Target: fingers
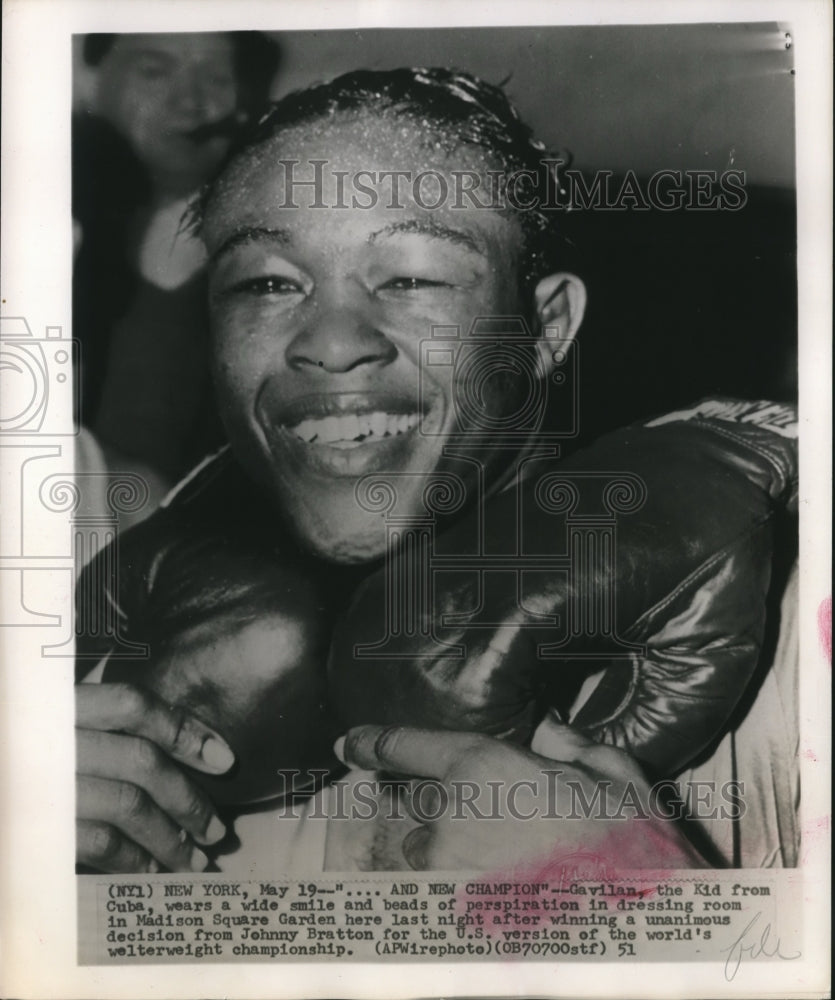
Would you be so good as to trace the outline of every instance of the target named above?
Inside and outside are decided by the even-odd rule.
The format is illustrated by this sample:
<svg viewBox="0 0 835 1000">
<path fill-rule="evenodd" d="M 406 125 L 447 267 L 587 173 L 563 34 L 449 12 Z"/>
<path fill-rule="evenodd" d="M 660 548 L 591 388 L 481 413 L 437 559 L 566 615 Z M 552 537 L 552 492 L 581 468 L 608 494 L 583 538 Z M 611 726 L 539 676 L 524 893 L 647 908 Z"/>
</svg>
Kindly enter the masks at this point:
<svg viewBox="0 0 835 1000">
<path fill-rule="evenodd" d="M 352 729 L 335 744 L 336 755 L 346 763 L 368 770 L 383 770 L 437 781 L 411 781 L 405 791 L 404 801 L 409 815 L 418 822 L 430 824 L 418 826 L 404 838 L 401 848 L 405 860 L 413 870 L 432 870 L 441 862 L 434 847 L 438 832 L 434 822 L 443 807 L 445 781 L 459 765 L 476 766 L 479 760 L 488 758 L 496 740 L 479 734 L 400 727 L 365 726 Z"/>
<path fill-rule="evenodd" d="M 624 749 L 603 744 L 592 743 L 587 752 L 586 762 L 588 767 L 598 772 L 613 781 L 632 782 L 639 788 L 649 790 L 649 784 L 639 763 Z"/>
<path fill-rule="evenodd" d="M 124 732 L 150 740 L 173 758 L 198 770 L 213 774 L 225 773 L 234 763 L 234 755 L 222 737 L 180 708 L 167 705 L 150 691 L 126 684 L 84 684 L 76 686 L 76 726 L 82 729 Z"/>
<path fill-rule="evenodd" d="M 225 829 L 207 796 L 180 770 L 175 761 L 209 773 L 224 773 L 235 760 L 227 744 L 212 730 L 182 710 L 167 705 L 150 692 L 125 684 L 77 686 L 77 761 L 80 774 L 77 785 L 77 860 L 103 871 L 135 872 L 159 870 L 160 865 L 172 871 L 204 871 L 209 862 L 191 838 L 205 844 L 215 843 L 225 835 Z"/>
<path fill-rule="evenodd" d="M 106 824 L 79 819 L 76 823 L 76 858 L 78 863 L 108 873 L 138 873 L 142 872 L 155 873 L 160 870 L 159 863 L 144 850 L 121 834 L 113 827 Z"/>
<path fill-rule="evenodd" d="M 531 745 L 532 751 L 553 759 L 568 763 L 582 760 L 589 747 L 595 745 L 591 739 L 578 730 L 556 719 L 553 713 L 549 713 L 540 725 L 534 735 Z"/>
<path fill-rule="evenodd" d="M 77 730 L 77 769 L 80 774 L 117 781 L 126 781 L 141 788 L 178 827 L 184 829 L 199 842 L 206 844 L 216 843 L 226 835 L 225 827 L 217 815 L 209 798 L 153 743 L 142 738 L 93 730 Z"/>
<path fill-rule="evenodd" d="M 343 762 L 365 769 L 383 769 L 402 774 L 430 777 L 442 779 L 464 755 L 478 750 L 491 742 L 489 738 L 474 733 L 421 729 L 406 727 L 385 727 L 368 725 L 354 728 L 336 742 L 334 751 Z"/>
<path fill-rule="evenodd" d="M 194 872 L 204 871 L 208 864 L 208 858 L 175 823 L 162 812 L 143 789 L 132 783 L 82 775 L 77 778 L 76 796 L 78 816 L 87 824 L 85 831 L 85 849 L 91 850 L 91 841 L 96 839 L 90 829 L 90 823 L 110 828 L 106 834 L 97 832 L 98 844 L 93 844 L 92 848 L 97 848 L 100 858 L 87 858 L 85 862 L 99 869 L 103 861 L 111 867 L 115 863 L 125 863 L 129 859 L 130 849 L 125 840 L 132 842 L 171 871 Z"/>
<path fill-rule="evenodd" d="M 597 771 L 612 780 L 644 782 L 645 778 L 636 760 L 626 751 L 620 748 L 596 742 L 582 732 L 557 720 L 551 714 L 538 729 L 531 744 L 531 751 L 549 759 L 576 765 L 588 771 Z"/>
</svg>

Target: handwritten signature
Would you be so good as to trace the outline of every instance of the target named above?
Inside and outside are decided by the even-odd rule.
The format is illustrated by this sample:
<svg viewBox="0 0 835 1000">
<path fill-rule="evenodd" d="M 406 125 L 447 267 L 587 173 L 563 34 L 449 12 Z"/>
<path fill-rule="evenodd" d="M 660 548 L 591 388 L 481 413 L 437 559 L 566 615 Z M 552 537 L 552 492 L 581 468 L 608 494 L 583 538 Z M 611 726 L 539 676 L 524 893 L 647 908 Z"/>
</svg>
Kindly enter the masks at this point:
<svg viewBox="0 0 835 1000">
<path fill-rule="evenodd" d="M 736 941 L 727 948 L 722 950 L 728 952 L 724 970 L 725 980 L 731 982 L 736 975 L 743 958 L 747 956 L 754 959 L 759 957 L 776 958 L 783 960 L 795 960 L 801 956 L 800 952 L 788 955 L 780 953 L 780 939 L 771 940 L 772 934 L 771 923 L 766 924 L 760 929 L 752 930 L 762 916 L 762 912 L 758 912 L 750 921 Z M 755 940 L 746 940 L 750 935 Z M 759 931 L 759 938 L 754 937 Z"/>
</svg>

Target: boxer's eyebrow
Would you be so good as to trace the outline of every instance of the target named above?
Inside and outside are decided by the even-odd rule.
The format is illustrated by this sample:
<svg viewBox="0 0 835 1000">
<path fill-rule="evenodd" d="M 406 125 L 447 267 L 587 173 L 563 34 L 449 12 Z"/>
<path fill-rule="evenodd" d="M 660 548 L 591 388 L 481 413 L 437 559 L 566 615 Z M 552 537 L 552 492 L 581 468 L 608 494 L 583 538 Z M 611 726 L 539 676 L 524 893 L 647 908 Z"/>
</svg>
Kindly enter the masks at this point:
<svg viewBox="0 0 835 1000">
<path fill-rule="evenodd" d="M 447 241 L 467 249 L 481 256 L 486 256 L 486 249 L 482 243 L 465 231 L 451 228 L 433 220 L 426 220 L 412 219 L 391 224 L 369 235 L 366 243 L 373 244 L 379 239 L 398 234 L 416 234 Z"/>
<path fill-rule="evenodd" d="M 223 242 L 209 257 L 209 265 L 214 266 L 220 258 L 237 247 L 251 243 L 268 243 L 279 246 L 287 246 L 290 242 L 290 235 L 287 230 L 280 228 L 254 227 L 247 227 L 236 231 Z"/>
</svg>

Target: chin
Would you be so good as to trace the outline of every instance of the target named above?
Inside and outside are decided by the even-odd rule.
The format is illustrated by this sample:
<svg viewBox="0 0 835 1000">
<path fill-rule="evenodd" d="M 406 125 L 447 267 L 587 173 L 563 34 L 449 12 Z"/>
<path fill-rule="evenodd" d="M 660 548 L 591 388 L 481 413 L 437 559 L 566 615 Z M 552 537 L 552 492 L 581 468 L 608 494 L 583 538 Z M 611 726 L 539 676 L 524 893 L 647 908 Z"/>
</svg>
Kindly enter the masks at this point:
<svg viewBox="0 0 835 1000">
<path fill-rule="evenodd" d="M 386 553 L 387 536 L 384 518 L 379 514 L 346 518 L 344 507 L 325 509 L 315 515 L 309 506 L 303 511 L 293 510 L 284 505 L 292 530 L 302 547 L 324 561 L 345 565 L 355 565 L 374 562 L 382 558 Z"/>
</svg>

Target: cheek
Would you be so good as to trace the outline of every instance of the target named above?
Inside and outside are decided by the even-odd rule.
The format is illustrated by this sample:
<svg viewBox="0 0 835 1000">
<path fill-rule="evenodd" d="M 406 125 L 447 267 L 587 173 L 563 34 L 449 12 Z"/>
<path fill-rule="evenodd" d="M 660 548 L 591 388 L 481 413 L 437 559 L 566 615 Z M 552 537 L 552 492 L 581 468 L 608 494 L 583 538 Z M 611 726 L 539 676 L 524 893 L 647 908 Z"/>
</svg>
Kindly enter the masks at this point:
<svg viewBox="0 0 835 1000">
<path fill-rule="evenodd" d="M 419 404 L 424 412 L 436 410 L 443 429 L 447 431 L 454 414 L 453 402 L 455 398 L 456 386 L 454 367 L 430 365 L 422 361 L 420 365 L 419 382 Z M 427 443 L 431 443 L 431 438 L 427 438 Z"/>
<path fill-rule="evenodd" d="M 208 100 L 210 104 L 214 109 L 228 113 L 232 112 L 237 107 L 238 101 L 238 95 L 237 90 L 232 84 L 227 88 L 209 88 L 208 92 L 209 96 Z"/>
<path fill-rule="evenodd" d="M 267 374 L 264 348 L 252 332 L 248 333 L 236 325 L 232 327 L 216 321 L 213 325 L 213 336 L 212 353 L 215 378 L 222 405 L 227 412 L 251 411 L 259 388 Z"/>
<path fill-rule="evenodd" d="M 523 315 L 523 304 L 519 287 L 519 269 L 518 254 L 507 251 L 503 256 L 501 263 L 496 264 L 493 269 L 494 277 L 493 285 L 496 311 L 501 315 Z"/>
<path fill-rule="evenodd" d="M 209 302 L 210 322 L 213 350 L 218 355 L 242 364 L 251 364 L 260 359 L 278 355 L 281 336 L 281 326 L 261 308 L 243 306 L 232 297 L 216 294 L 210 289 Z"/>
<path fill-rule="evenodd" d="M 126 132 L 135 138 L 146 141 L 155 137 L 162 127 L 160 116 L 164 101 L 155 88 L 142 88 L 134 86 L 124 91 L 115 108 L 116 117 Z"/>
</svg>

